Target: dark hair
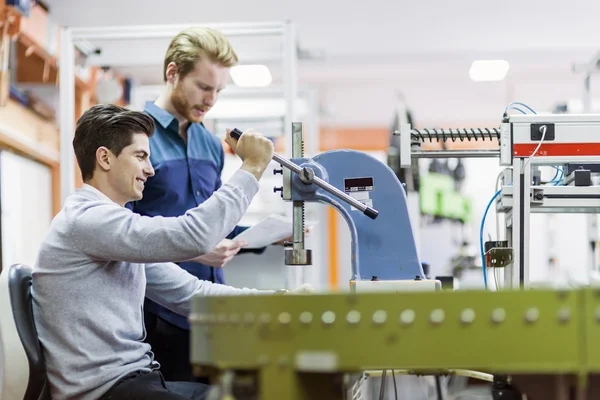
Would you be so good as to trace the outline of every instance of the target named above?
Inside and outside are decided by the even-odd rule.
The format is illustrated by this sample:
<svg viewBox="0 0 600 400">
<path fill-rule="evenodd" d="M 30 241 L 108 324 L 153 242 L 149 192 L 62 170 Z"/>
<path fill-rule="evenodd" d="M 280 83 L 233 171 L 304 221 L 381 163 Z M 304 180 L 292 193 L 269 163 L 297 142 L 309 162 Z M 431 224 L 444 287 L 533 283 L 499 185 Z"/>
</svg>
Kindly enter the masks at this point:
<svg viewBox="0 0 600 400">
<path fill-rule="evenodd" d="M 79 118 L 75 132 L 73 142 L 74 151 L 81 171 L 83 180 L 86 181 L 92 178 L 96 164 L 96 152 L 98 148 L 103 146 L 107 148 L 117 157 L 124 148 L 132 144 L 134 133 L 145 133 L 149 138 L 153 135 L 155 127 L 152 117 L 142 112 L 133 111 L 116 105 L 108 104 L 99 104 L 90 108 Z"/>
</svg>

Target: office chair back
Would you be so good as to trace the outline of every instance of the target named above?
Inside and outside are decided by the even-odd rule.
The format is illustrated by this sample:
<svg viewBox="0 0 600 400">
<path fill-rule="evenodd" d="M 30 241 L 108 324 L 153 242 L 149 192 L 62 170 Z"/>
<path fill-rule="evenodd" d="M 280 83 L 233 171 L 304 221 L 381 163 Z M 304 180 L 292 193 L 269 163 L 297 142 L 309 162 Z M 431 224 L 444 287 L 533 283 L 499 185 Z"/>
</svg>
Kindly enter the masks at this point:
<svg viewBox="0 0 600 400">
<path fill-rule="evenodd" d="M 38 338 L 33 316 L 31 291 L 32 271 L 28 266 L 16 264 L 0 272 L 0 400 L 50 400 L 49 391 L 43 354 Z"/>
</svg>

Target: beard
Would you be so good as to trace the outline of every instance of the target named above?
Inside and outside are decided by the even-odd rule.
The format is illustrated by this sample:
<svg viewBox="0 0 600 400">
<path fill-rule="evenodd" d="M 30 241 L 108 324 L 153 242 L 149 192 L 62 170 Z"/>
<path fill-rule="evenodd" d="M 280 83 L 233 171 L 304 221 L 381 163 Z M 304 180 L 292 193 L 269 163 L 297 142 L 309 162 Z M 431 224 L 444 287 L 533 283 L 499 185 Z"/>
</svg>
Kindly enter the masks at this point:
<svg viewBox="0 0 600 400">
<path fill-rule="evenodd" d="M 187 99 L 185 95 L 179 85 L 176 85 L 173 89 L 171 96 L 171 102 L 176 112 L 187 120 L 193 123 L 198 123 L 202 122 L 204 115 L 198 116 L 194 115 L 193 109 L 198 108 L 204 108 L 204 106 L 196 106 L 191 104 Z"/>
</svg>

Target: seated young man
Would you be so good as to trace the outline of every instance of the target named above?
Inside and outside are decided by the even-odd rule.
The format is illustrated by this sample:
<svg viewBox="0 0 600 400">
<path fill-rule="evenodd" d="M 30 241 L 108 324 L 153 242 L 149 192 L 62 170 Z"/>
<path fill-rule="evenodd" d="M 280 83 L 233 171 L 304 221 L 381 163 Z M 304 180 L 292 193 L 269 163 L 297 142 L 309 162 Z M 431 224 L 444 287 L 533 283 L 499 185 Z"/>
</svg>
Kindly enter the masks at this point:
<svg viewBox="0 0 600 400">
<path fill-rule="evenodd" d="M 144 183 L 154 172 L 149 160 L 149 138 L 155 130 L 151 116 L 112 105 L 99 105 L 91 108 L 78 121 L 73 144 L 85 185 L 67 198 L 63 208 L 53 221 L 34 265 L 32 294 L 34 318 L 46 360 L 47 371 L 53 399 L 203 399 L 209 387 L 196 383 L 164 383 L 149 344 L 144 343 L 143 304 L 145 296 L 162 305 L 184 315 L 188 315 L 191 298 L 196 295 L 240 295 L 273 292 L 236 288 L 199 280 L 171 262 L 191 260 L 211 251 L 238 223 L 258 189 L 258 181 L 272 158 L 273 144 L 259 133 L 247 132 L 237 142 L 228 135 L 226 141 L 243 160 L 242 166 L 221 189 L 201 205 L 176 218 L 139 216 L 123 206 L 128 202 L 141 199 Z"/>
</svg>

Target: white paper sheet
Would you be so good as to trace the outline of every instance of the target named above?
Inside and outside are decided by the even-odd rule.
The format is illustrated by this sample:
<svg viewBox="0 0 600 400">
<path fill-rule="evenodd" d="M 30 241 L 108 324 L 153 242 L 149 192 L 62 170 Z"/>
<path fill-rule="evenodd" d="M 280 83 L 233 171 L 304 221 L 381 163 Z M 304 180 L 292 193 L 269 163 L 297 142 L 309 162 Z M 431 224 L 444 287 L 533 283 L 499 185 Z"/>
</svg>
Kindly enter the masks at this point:
<svg viewBox="0 0 600 400">
<path fill-rule="evenodd" d="M 257 223 L 238 235 L 233 240 L 240 241 L 244 241 L 248 243 L 244 248 L 259 248 L 267 246 L 284 239 L 292 236 L 293 232 L 293 223 L 292 219 L 276 214 L 272 214 Z M 307 220 L 304 225 L 311 226 L 315 224 L 314 222 L 309 225 Z"/>
</svg>

